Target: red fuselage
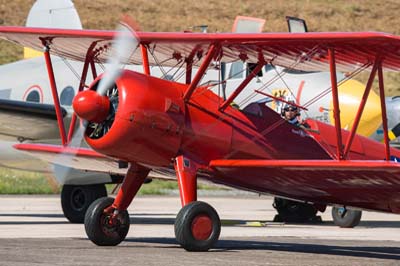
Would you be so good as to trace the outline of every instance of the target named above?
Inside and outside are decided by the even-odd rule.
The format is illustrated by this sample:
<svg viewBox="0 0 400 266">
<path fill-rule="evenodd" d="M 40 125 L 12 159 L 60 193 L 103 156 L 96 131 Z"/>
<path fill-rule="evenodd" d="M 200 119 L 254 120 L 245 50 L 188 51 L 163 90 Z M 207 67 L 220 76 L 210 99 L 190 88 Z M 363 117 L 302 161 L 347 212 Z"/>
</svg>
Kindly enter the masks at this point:
<svg viewBox="0 0 400 266">
<path fill-rule="evenodd" d="M 187 85 L 160 79 L 129 71 L 125 71 L 116 82 L 119 93 L 119 104 L 112 127 L 105 136 L 95 139 L 86 136 L 86 141 L 94 150 L 112 157 L 153 167 L 171 167 L 172 159 L 183 154 L 207 168 L 210 160 L 223 159 L 326 160 L 336 159 L 336 140 L 335 127 L 312 120 L 307 121 L 315 131 L 307 132 L 286 122 L 279 114 L 263 104 L 252 103 L 242 110 L 228 107 L 222 113 L 219 109 L 222 99 L 206 88 L 198 88 L 186 104 L 182 98 Z M 323 202 L 331 202 L 332 198 L 313 197 L 312 191 L 300 191 L 295 186 L 301 186 L 301 182 L 282 187 L 276 186 L 275 182 L 269 182 L 258 173 L 235 171 L 230 174 L 210 171 L 208 177 L 214 181 L 261 192 L 268 192 L 305 200 L 317 200 Z M 381 160 L 385 158 L 384 146 L 380 143 L 356 135 L 348 159 L 365 160 Z M 345 142 L 349 132 L 342 130 L 343 138 Z M 392 155 L 400 157 L 400 152 L 392 150 Z M 309 198 L 306 193 L 311 193 Z"/>
<path fill-rule="evenodd" d="M 204 165 L 208 165 L 209 161 L 217 159 L 334 159 L 336 150 L 335 130 L 332 126 L 315 121 L 308 121 L 312 128 L 320 132 L 307 132 L 286 122 L 274 111 L 263 104 L 252 103 L 242 110 L 229 107 L 222 112 L 218 109 L 223 100 L 206 88 L 197 89 L 188 103 L 183 102 L 182 97 L 187 85 L 155 78 L 130 71 L 126 71 L 116 82 L 119 92 L 119 102 L 114 122 L 109 132 L 105 135 L 98 139 L 92 139 L 86 136 L 87 143 L 97 151 L 112 157 L 127 161 L 133 161 L 157 167 L 169 167 L 172 159 L 179 155 L 184 154 Z M 348 159 L 384 159 L 384 147 L 379 143 L 363 137 L 356 136 Z M 346 140 L 348 132 L 343 130 L 343 139 Z M 394 155 L 400 156 L 399 152 L 393 151 Z"/>
</svg>

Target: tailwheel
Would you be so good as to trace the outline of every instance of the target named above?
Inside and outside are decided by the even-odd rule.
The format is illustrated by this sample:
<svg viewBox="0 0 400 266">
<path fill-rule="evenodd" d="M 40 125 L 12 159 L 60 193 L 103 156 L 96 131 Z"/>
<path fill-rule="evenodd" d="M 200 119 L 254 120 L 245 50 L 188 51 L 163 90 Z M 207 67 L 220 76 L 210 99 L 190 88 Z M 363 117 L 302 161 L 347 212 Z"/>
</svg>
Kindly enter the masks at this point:
<svg viewBox="0 0 400 266">
<path fill-rule="evenodd" d="M 275 197 L 274 200 L 273 207 L 277 210 L 278 214 L 274 219 L 275 222 L 302 223 L 305 222 L 321 222 L 321 218 L 315 214 L 319 211 L 311 204 L 306 203 Z"/>
<path fill-rule="evenodd" d="M 184 249 L 188 251 L 207 251 L 212 247 L 219 238 L 221 227 L 220 219 L 215 209 L 208 204 L 200 201 L 196 201 L 188 204 L 183 207 L 178 214 L 175 221 L 175 235 L 177 240 Z"/>
<path fill-rule="evenodd" d="M 86 213 L 85 218 L 85 230 L 88 237 L 91 241 L 97 245 L 102 246 L 113 246 L 117 245 L 124 240 L 129 230 L 130 222 L 129 215 L 126 210 L 117 212 L 110 206 L 114 203 L 114 198 L 105 197 L 97 200 L 92 203 L 89 207 Z"/>
<path fill-rule="evenodd" d="M 356 210 L 350 210 L 345 207 L 332 207 L 332 217 L 335 225 L 339 226 L 343 228 L 352 228 L 358 225 L 361 219 L 362 213 L 362 211 Z"/>
</svg>

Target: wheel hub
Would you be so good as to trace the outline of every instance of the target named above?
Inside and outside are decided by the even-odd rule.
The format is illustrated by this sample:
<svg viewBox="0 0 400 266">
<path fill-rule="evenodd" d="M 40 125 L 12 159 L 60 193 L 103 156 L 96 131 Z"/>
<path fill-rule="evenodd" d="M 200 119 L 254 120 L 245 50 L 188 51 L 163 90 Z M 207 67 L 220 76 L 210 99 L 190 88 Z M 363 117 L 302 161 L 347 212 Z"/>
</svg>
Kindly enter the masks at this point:
<svg viewBox="0 0 400 266">
<path fill-rule="evenodd" d="M 82 210 L 85 206 L 86 199 L 84 191 L 82 189 L 76 188 L 71 194 L 71 206 L 76 210 Z"/>
<path fill-rule="evenodd" d="M 338 207 L 338 212 L 339 216 L 343 218 L 346 214 L 347 210 L 345 209 L 347 208 L 341 207 L 339 209 Z"/>
<path fill-rule="evenodd" d="M 111 236 L 117 233 L 121 224 L 120 219 L 119 221 L 118 217 L 114 217 L 111 215 L 107 214 L 103 214 L 102 218 L 101 219 L 101 223 L 102 231 L 107 235 Z"/>
<path fill-rule="evenodd" d="M 193 219 L 191 227 L 191 230 L 194 238 L 198 240 L 207 240 L 210 236 L 212 232 L 212 222 L 211 218 L 206 215 L 199 215 Z"/>
</svg>

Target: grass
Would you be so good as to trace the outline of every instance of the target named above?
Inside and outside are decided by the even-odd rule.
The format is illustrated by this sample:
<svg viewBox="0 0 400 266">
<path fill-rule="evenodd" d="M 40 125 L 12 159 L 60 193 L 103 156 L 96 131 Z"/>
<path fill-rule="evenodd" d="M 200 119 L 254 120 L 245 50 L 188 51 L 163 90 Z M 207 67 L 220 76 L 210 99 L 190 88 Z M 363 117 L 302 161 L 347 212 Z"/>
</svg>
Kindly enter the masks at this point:
<svg viewBox="0 0 400 266">
<path fill-rule="evenodd" d="M 177 182 L 171 181 L 154 180 L 150 183 L 142 185 L 141 189 L 139 191 L 139 195 L 164 195 L 169 193 L 169 191 L 176 190 L 178 189 Z"/>
<path fill-rule="evenodd" d="M 49 174 L 38 173 L 25 171 L 13 170 L 6 168 L 0 168 L 0 194 L 59 194 L 61 190 L 61 186 L 57 184 L 53 177 Z M 138 194 L 141 195 L 162 195 L 171 194 L 171 192 L 178 191 L 178 186 L 176 181 L 166 181 L 154 179 L 151 183 L 143 185 Z M 198 189 L 205 190 L 217 190 L 226 189 L 209 184 L 199 183 L 198 185 Z M 106 185 L 109 195 L 114 190 L 115 186 L 114 184 L 108 184 Z"/>
<path fill-rule="evenodd" d="M 172 181 L 153 180 L 151 183 L 145 184 L 141 187 L 138 193 L 138 195 L 164 195 L 170 193 L 168 192 L 174 190 L 178 189 L 177 183 L 173 181 Z M 111 184 L 107 185 L 107 190 L 110 195 L 114 189 L 116 185 L 114 184 Z"/>
<path fill-rule="evenodd" d="M 22 171 L 12 170 L 4 168 L 0 168 L 0 194 L 55 194 L 60 192 L 60 186 L 56 185 L 54 179 L 50 176 L 39 173 L 30 172 L 26 171 Z"/>
<path fill-rule="evenodd" d="M 144 184 L 141 188 L 138 193 L 138 195 L 165 195 L 170 194 L 173 192 L 178 191 L 178 186 L 177 182 L 173 181 L 166 181 L 155 179 L 150 183 L 148 184 Z M 198 183 L 198 189 L 201 190 L 225 190 L 228 189 L 223 187 L 212 185 L 213 184 Z M 107 185 L 107 190 L 110 194 L 112 192 L 115 186 L 116 185 Z"/>
<path fill-rule="evenodd" d="M 58 194 L 61 190 L 61 186 L 57 185 L 51 175 L 25 171 L 13 170 L 6 168 L 0 168 L 0 194 Z M 168 194 L 172 191 L 178 189 L 177 182 L 171 181 L 153 180 L 151 183 L 143 185 L 139 191 L 139 195 L 163 195 Z M 108 193 L 111 193 L 116 186 L 113 184 L 106 185 Z M 211 187 L 200 184 L 199 189 L 211 189 Z"/>
</svg>

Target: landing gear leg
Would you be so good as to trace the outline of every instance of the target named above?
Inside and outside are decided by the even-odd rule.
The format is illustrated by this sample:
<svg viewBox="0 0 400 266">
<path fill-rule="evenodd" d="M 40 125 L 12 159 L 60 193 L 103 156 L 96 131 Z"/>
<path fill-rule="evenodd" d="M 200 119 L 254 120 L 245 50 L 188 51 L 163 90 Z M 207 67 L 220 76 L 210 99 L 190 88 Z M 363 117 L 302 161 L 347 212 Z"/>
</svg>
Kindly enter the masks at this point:
<svg viewBox="0 0 400 266">
<path fill-rule="evenodd" d="M 339 226 L 343 228 L 352 228 L 358 225 L 361 219 L 362 213 L 362 211 L 356 210 L 352 210 L 348 209 L 345 207 L 332 207 L 332 217 L 335 225 Z"/>
<path fill-rule="evenodd" d="M 97 245 L 104 246 L 113 246 L 117 245 L 124 240 L 129 230 L 130 222 L 129 215 L 127 209 L 129 205 L 140 188 L 149 172 L 149 169 L 148 169 L 136 164 L 132 164 L 129 169 L 120 189 L 119 190 L 115 200 L 111 198 L 101 198 L 92 203 L 86 213 L 85 218 L 85 230 L 89 239 Z"/>
<path fill-rule="evenodd" d="M 218 240 L 221 228 L 221 225 L 219 217 L 215 209 L 205 202 L 197 201 L 197 181 L 196 174 L 198 167 L 194 162 L 180 155 L 175 162 L 175 166 L 180 192 L 181 202 L 183 207 L 179 212 L 175 221 L 175 235 L 177 240 L 184 249 L 188 251 L 208 251 L 215 243 Z"/>
</svg>

